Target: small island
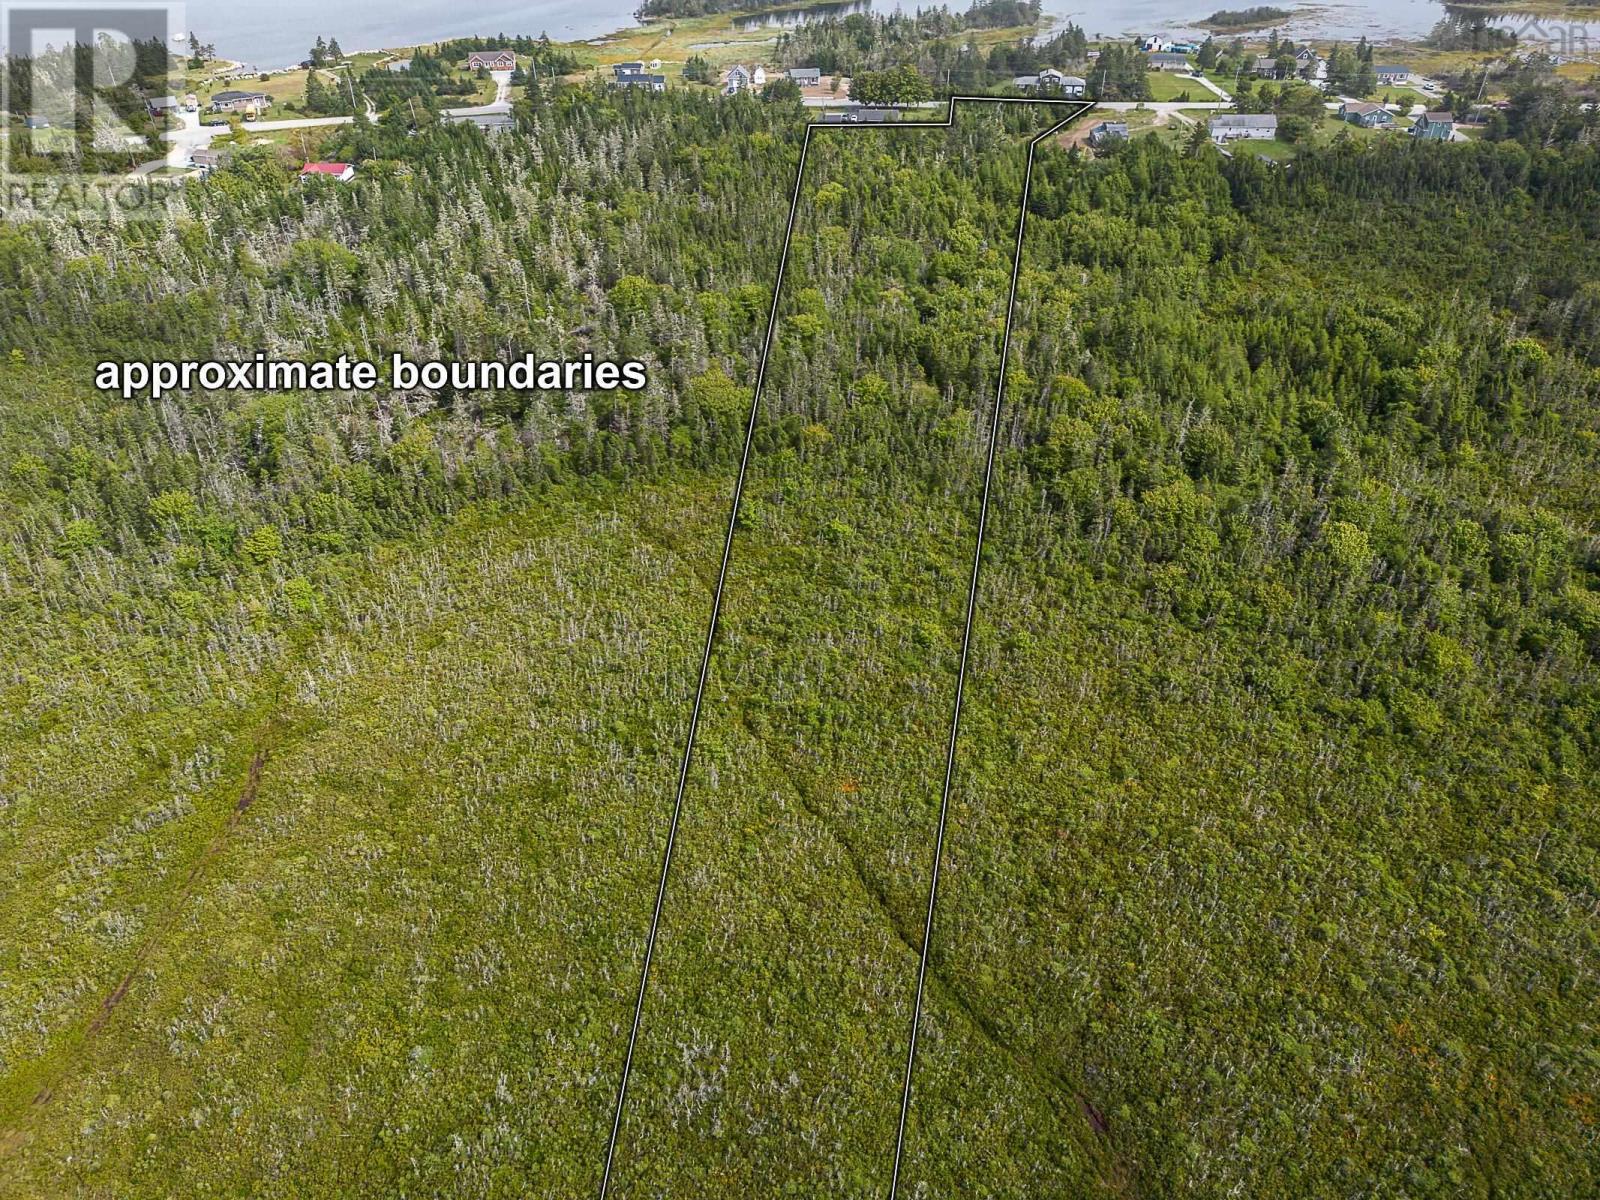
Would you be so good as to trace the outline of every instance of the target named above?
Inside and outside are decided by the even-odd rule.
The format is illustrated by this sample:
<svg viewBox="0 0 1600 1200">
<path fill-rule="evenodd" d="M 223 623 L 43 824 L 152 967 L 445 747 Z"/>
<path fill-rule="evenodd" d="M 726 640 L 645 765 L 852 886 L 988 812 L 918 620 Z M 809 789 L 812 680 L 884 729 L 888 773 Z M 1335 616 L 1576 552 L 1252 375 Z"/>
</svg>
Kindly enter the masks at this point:
<svg viewBox="0 0 1600 1200">
<path fill-rule="evenodd" d="M 1241 10 L 1218 10 L 1199 23 L 1202 27 L 1216 29 L 1259 29 L 1287 19 L 1292 15 L 1290 10 L 1268 5 L 1264 5 Z"/>
</svg>

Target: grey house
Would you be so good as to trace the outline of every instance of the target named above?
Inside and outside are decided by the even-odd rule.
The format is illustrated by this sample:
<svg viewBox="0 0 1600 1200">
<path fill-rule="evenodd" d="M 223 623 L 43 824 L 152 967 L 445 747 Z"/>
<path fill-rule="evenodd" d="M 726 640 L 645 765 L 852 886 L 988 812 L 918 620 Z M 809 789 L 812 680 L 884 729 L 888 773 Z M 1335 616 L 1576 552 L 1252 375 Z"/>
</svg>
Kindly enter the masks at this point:
<svg viewBox="0 0 1600 1200">
<path fill-rule="evenodd" d="M 787 73 L 788 78 L 803 87 L 810 86 L 816 86 L 820 84 L 821 73 L 819 68 L 811 67 L 799 67 L 789 69 Z"/>
</svg>

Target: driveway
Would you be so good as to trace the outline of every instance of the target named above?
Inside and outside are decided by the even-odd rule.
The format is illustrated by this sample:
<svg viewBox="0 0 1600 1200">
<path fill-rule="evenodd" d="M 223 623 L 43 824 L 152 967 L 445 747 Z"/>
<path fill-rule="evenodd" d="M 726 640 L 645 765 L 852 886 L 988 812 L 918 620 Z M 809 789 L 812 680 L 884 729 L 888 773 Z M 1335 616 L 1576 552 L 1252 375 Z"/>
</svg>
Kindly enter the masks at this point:
<svg viewBox="0 0 1600 1200">
<path fill-rule="evenodd" d="M 449 109 L 445 110 L 448 116 L 465 117 L 501 115 L 511 112 L 511 72 L 497 71 L 491 73 L 491 77 L 497 86 L 496 98 L 493 102 L 481 106 Z"/>
<path fill-rule="evenodd" d="M 1202 74 L 1195 73 L 1179 77 L 1193 80 L 1210 91 L 1222 100 L 1231 102 L 1233 98 L 1230 93 Z"/>
</svg>

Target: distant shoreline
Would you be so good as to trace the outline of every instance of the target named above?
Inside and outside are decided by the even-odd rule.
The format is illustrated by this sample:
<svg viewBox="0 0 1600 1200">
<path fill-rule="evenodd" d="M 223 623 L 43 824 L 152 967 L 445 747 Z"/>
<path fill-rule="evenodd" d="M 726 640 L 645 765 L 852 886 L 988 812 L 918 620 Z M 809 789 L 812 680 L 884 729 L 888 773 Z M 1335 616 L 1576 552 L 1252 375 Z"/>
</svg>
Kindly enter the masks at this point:
<svg viewBox="0 0 1600 1200">
<path fill-rule="evenodd" d="M 803 2 L 755 10 L 712 14 L 701 17 L 638 17 L 591 36 L 551 36 L 552 44 L 597 49 L 656 28 L 669 29 L 715 17 L 720 27 L 736 34 L 735 20 L 809 8 L 813 5 Z M 1470 13 L 1487 17 L 1514 17 L 1543 18 L 1551 22 L 1592 20 L 1600 16 L 1600 0 L 1584 4 L 1564 4 L 1556 0 L 1502 0 L 1496 3 L 1458 3 L 1441 0 L 1438 18 L 1443 19 L 1451 13 Z M 1261 22 L 1215 23 L 1209 17 L 1231 10 L 1217 9 L 1210 16 L 1167 22 L 1169 26 L 1203 31 L 1219 37 L 1247 37 L 1312 18 L 1331 10 L 1322 3 L 1261 6 L 1280 10 L 1285 15 L 1263 18 Z M 347 56 L 391 54 L 478 36 L 491 36 L 476 28 L 413 40 L 373 45 L 346 52 Z M 302 70 L 301 60 L 268 67 L 241 54 L 238 48 L 217 41 L 219 57 L 241 61 L 267 73 L 278 74 Z M 1084 25 L 1084 17 L 1042 12 L 1037 29 L 1042 34 L 1074 21 Z M 1388 36 L 1376 28 L 1367 37 L 1374 42 L 1420 43 L 1420 36 Z M 906 0 L 907 8 L 940 6 L 941 0 Z M 508 36 L 539 36 L 542 31 L 524 30 Z M 953 12 L 961 7 L 960 0 L 942 0 Z M 754 43 L 756 39 L 746 37 L 737 39 Z"/>
</svg>

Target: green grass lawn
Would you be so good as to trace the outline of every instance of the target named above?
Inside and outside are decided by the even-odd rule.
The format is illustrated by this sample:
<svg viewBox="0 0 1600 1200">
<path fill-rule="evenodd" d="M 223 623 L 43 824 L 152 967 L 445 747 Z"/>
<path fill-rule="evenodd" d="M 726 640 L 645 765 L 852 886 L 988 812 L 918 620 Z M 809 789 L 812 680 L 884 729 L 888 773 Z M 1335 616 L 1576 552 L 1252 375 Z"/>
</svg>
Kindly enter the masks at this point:
<svg viewBox="0 0 1600 1200">
<path fill-rule="evenodd" d="M 1432 109 L 1443 104 L 1441 94 L 1430 94 L 1417 89 L 1406 87 L 1380 87 L 1371 98 L 1376 102 L 1409 105 L 1420 103 Z"/>
<path fill-rule="evenodd" d="M 1238 155 L 1249 154 L 1279 162 L 1289 161 L 1301 151 L 1301 146 L 1273 139 L 1269 140 L 1239 139 L 1229 143 L 1227 149 Z"/>
<path fill-rule="evenodd" d="M 1353 138 L 1364 140 L 1374 138 L 1383 135 L 1381 130 L 1365 128 L 1341 119 L 1336 113 L 1330 112 L 1322 121 L 1315 126 L 1314 135 L 1319 142 L 1332 142 L 1344 133 Z"/>
<path fill-rule="evenodd" d="M 1196 101 L 1217 99 L 1214 95 L 1194 79 L 1171 72 L 1151 71 L 1145 76 L 1151 92 L 1152 101 L 1163 102 L 1178 100 L 1187 92 L 1188 99 Z"/>
</svg>

